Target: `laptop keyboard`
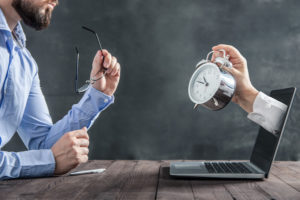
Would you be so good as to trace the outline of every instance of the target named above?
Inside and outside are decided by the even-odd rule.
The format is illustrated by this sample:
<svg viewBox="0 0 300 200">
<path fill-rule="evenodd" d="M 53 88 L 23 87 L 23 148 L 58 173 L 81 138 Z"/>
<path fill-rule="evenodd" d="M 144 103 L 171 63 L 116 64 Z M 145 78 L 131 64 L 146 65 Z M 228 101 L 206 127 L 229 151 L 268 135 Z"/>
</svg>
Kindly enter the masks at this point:
<svg viewBox="0 0 300 200">
<path fill-rule="evenodd" d="M 205 165 L 209 173 L 240 173 L 245 174 L 254 173 L 254 172 L 249 170 L 243 163 L 231 162 L 205 162 Z"/>
</svg>

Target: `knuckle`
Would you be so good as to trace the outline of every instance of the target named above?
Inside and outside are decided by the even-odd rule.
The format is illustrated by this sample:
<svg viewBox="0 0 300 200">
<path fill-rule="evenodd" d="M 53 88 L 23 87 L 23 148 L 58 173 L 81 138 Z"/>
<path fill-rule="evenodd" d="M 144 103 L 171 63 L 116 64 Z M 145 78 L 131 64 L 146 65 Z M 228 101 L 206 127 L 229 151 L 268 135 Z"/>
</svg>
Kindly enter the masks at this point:
<svg viewBox="0 0 300 200">
<path fill-rule="evenodd" d="M 77 143 L 74 137 L 73 139 L 72 137 L 71 142 L 71 146 L 74 147 L 78 144 Z"/>
<path fill-rule="evenodd" d="M 72 151 L 76 156 L 78 153 L 78 151 L 76 147 L 74 146 L 72 146 Z"/>
<path fill-rule="evenodd" d="M 68 132 L 66 135 L 67 138 L 70 139 L 72 138 L 73 132 Z"/>
<path fill-rule="evenodd" d="M 77 165 L 81 163 L 81 159 L 78 157 L 76 157 L 75 160 L 75 162 Z"/>
</svg>

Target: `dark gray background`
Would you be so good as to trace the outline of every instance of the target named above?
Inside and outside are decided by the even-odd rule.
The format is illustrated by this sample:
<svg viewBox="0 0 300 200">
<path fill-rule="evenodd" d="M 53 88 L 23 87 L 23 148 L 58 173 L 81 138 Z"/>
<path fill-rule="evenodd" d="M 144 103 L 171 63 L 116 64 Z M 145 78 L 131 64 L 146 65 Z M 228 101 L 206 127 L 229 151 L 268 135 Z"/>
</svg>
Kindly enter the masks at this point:
<svg viewBox="0 0 300 200">
<path fill-rule="evenodd" d="M 90 150 L 90 159 L 248 159 L 257 134 L 258 126 L 247 119 L 247 114 L 233 103 L 220 111 L 214 112 L 201 108 L 195 111 L 187 93 L 188 82 L 197 62 L 206 56 L 211 47 L 219 43 L 231 44 L 237 47 L 248 60 L 250 76 L 254 86 L 267 93 L 272 89 L 284 88 L 292 86 L 299 87 L 300 57 L 300 1 L 292 0 L 258 0 L 254 1 L 244 0 L 211 1 L 201 0 L 153 0 L 149 1 L 135 0 L 61 0 L 54 13 L 51 26 L 45 31 L 40 32 L 24 27 L 28 39 L 27 46 L 39 64 L 41 85 L 54 121 L 60 120 L 81 96 L 73 93 L 75 58 L 74 45 L 79 45 L 81 52 L 80 78 L 82 83 L 89 77 L 91 63 L 98 46 L 94 37 L 80 28 L 83 24 L 94 28 L 100 35 L 104 47 L 117 57 L 122 66 L 122 74 L 119 87 L 115 95 L 116 99 L 115 103 L 103 112 L 89 132 L 91 141 Z M 278 152 L 277 160 L 300 160 L 299 133 L 300 105 L 298 92 L 286 131 Z M 10 150 L 21 150 L 20 141 L 15 138 L 6 148 Z"/>
</svg>

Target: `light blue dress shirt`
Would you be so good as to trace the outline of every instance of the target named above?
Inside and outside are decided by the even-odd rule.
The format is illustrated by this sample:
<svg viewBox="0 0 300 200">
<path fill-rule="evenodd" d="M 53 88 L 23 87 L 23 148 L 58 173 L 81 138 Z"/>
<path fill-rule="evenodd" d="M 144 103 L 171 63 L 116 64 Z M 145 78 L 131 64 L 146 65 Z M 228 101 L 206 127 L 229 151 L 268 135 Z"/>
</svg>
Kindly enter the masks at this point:
<svg viewBox="0 0 300 200">
<path fill-rule="evenodd" d="M 110 97 L 91 87 L 86 92 L 78 104 L 73 105 L 71 109 L 66 116 L 55 124 L 53 124 L 43 95 L 40 86 L 37 64 L 25 46 L 26 37 L 19 22 L 13 32 L 16 37 L 15 41 L 7 24 L 6 19 L 0 8 L 0 143 L 0 149 L 9 141 L 16 131 L 17 131 L 26 146 L 30 150 L 22 152 L 10 152 L 0 151 L 0 179 L 5 179 L 21 177 L 32 177 L 53 175 L 55 167 L 55 160 L 50 148 L 58 141 L 61 136 L 67 132 L 83 128 L 85 126 L 90 128 L 94 121 L 102 111 L 114 101 L 114 96 Z"/>
</svg>

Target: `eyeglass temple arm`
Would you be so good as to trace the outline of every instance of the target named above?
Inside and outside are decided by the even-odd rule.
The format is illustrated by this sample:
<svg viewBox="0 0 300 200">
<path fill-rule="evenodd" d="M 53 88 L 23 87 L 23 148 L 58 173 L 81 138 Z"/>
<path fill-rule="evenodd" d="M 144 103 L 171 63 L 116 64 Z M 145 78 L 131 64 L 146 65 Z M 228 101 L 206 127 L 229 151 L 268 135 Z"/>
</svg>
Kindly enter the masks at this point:
<svg viewBox="0 0 300 200">
<path fill-rule="evenodd" d="M 76 52 L 77 56 L 76 63 L 76 69 L 75 84 L 75 92 L 79 93 L 78 92 L 78 80 L 79 66 L 79 51 L 77 47 L 75 47 Z"/>
<path fill-rule="evenodd" d="M 94 34 L 98 42 L 100 49 L 100 50 L 103 56 L 103 49 L 101 43 L 101 42 L 97 33 L 93 30 L 85 26 L 82 26 L 83 29 L 88 31 Z M 104 68 L 102 69 L 105 71 L 108 69 Z M 102 64 L 103 66 L 104 60 L 103 58 Z"/>
<path fill-rule="evenodd" d="M 93 30 L 85 26 L 82 26 L 82 28 L 94 34 L 95 35 L 99 45 L 101 51 L 102 53 L 103 49 L 99 38 L 97 33 Z"/>
</svg>

